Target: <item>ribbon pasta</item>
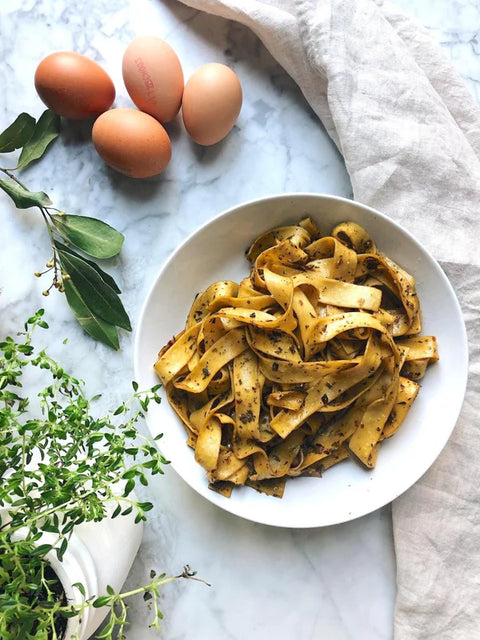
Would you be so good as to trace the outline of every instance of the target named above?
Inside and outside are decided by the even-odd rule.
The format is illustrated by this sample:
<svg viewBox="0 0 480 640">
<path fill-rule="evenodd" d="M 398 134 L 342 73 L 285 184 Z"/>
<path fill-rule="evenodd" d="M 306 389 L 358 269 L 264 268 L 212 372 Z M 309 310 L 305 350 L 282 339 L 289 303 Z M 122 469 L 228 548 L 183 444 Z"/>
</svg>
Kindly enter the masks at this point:
<svg viewBox="0 0 480 640">
<path fill-rule="evenodd" d="M 414 278 L 377 249 L 367 231 L 352 221 L 337 225 L 329 236 L 322 236 L 314 222 L 308 217 L 297 224 L 269 230 L 254 241 L 246 255 L 251 264 L 250 275 L 238 284 L 226 280 L 214 283 L 196 297 L 188 316 L 185 329 L 161 350 L 154 368 L 165 388 L 169 402 L 185 425 L 188 445 L 195 450 L 195 460 L 205 468 L 211 488 L 229 497 L 235 485 L 245 485 L 281 498 L 288 477 L 321 476 L 326 469 L 350 457 L 368 469 L 374 468 L 382 441 L 398 430 L 419 390 L 419 383 L 429 364 L 438 360 L 437 344 L 434 336 L 421 336 L 421 316 Z"/>
</svg>

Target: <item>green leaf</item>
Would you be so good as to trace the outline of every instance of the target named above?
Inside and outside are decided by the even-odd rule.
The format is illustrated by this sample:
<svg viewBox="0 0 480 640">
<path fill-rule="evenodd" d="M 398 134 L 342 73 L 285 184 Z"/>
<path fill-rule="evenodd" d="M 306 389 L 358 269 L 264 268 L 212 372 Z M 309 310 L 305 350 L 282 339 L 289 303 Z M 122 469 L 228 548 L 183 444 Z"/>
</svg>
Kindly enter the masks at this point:
<svg viewBox="0 0 480 640">
<path fill-rule="evenodd" d="M 66 535 L 74 529 L 75 523 L 74 521 L 70 520 L 63 526 L 62 531 L 62 535 Z"/>
<path fill-rule="evenodd" d="M 124 493 L 123 494 L 125 497 L 129 495 L 133 490 L 135 486 L 135 481 L 132 479 L 128 479 L 124 489 Z M 128 515 L 129 512 L 127 508 L 126 512 L 125 510 L 122 515 Z"/>
<path fill-rule="evenodd" d="M 93 601 L 92 606 L 95 608 L 100 608 L 109 604 L 111 600 L 111 596 L 101 596 Z"/>
<path fill-rule="evenodd" d="M 32 135 L 24 145 L 16 168 L 22 168 L 28 165 L 29 163 L 42 157 L 50 143 L 60 134 L 60 117 L 48 108 L 40 117 L 35 126 Z"/>
<path fill-rule="evenodd" d="M 76 587 L 84 598 L 86 597 L 86 593 L 85 588 L 83 584 L 79 582 L 77 582 L 72 584 L 72 587 Z"/>
<path fill-rule="evenodd" d="M 57 248 L 62 268 L 65 273 L 69 275 L 85 305 L 91 312 L 109 323 L 131 331 L 130 321 L 121 301 L 116 292 L 102 280 L 98 272 L 94 269 L 78 255 L 72 252 L 65 252 L 59 243 L 55 243 Z"/>
<path fill-rule="evenodd" d="M 103 320 L 90 311 L 83 301 L 81 296 L 76 287 L 71 280 L 65 280 L 64 285 L 67 301 L 78 321 L 86 332 L 95 339 L 116 350 L 119 350 L 119 344 L 117 330 L 115 326 Z"/>
<path fill-rule="evenodd" d="M 118 504 L 115 509 L 111 516 L 112 520 L 113 519 L 119 516 L 121 511 L 121 506 L 122 505 Z"/>
<path fill-rule="evenodd" d="M 0 134 L 0 153 L 8 153 L 20 148 L 27 142 L 32 135 L 35 125 L 35 118 L 24 112 L 17 117 L 15 121 Z"/>
<path fill-rule="evenodd" d="M 123 405 L 119 406 L 113 413 L 114 416 L 117 416 L 121 414 L 121 413 L 125 413 L 127 409 L 124 403 Z"/>
<path fill-rule="evenodd" d="M 14 202 L 17 208 L 22 209 L 33 207 L 33 206 L 44 207 L 52 204 L 47 194 L 43 192 L 32 192 L 28 190 L 11 180 L 0 179 L 0 188 L 9 195 Z"/>
<path fill-rule="evenodd" d="M 85 216 L 69 215 L 52 215 L 51 218 L 56 231 L 64 238 L 72 244 L 86 253 L 91 256 L 102 259 L 110 258 L 117 255 L 121 250 L 124 240 L 124 236 L 111 226 L 95 218 Z"/>
<path fill-rule="evenodd" d="M 68 540 L 65 538 L 63 538 L 59 548 L 56 549 L 56 554 L 59 561 L 62 561 L 64 555 L 67 549 L 68 545 Z"/>
<path fill-rule="evenodd" d="M 52 545 L 48 544 L 43 544 L 36 547 L 32 554 L 33 555 L 37 557 L 42 557 L 52 550 Z"/>
<path fill-rule="evenodd" d="M 94 262 L 82 256 L 83 260 L 94 269 L 95 269 L 105 283 L 113 289 L 116 293 L 120 294 L 121 291 L 113 278 L 109 274 L 104 271 Z M 65 245 L 56 243 L 57 247 L 62 249 L 63 251 L 72 255 L 79 256 L 76 252 L 70 249 Z"/>
</svg>

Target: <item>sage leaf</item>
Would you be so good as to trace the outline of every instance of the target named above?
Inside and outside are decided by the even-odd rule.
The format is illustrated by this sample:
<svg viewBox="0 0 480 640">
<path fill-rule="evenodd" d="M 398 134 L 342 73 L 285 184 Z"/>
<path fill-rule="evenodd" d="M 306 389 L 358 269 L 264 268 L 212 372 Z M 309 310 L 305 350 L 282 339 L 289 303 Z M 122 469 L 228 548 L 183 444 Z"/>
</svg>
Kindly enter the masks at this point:
<svg viewBox="0 0 480 640">
<path fill-rule="evenodd" d="M 83 260 L 94 269 L 95 269 L 105 283 L 113 289 L 116 293 L 120 294 L 121 292 L 118 286 L 113 277 L 100 268 L 96 263 L 82 256 Z M 65 245 L 59 243 L 55 243 L 57 248 L 61 248 L 64 252 L 69 253 L 74 255 L 78 255 L 74 251 L 70 249 Z"/>
<path fill-rule="evenodd" d="M 17 208 L 24 209 L 36 206 L 41 207 L 45 207 L 52 204 L 51 200 L 45 192 L 32 192 L 12 180 L 0 179 L 0 188 L 9 195 L 14 202 Z"/>
<path fill-rule="evenodd" d="M 87 334 L 106 345 L 116 350 L 120 349 L 117 330 L 115 326 L 103 320 L 92 313 L 84 303 L 80 294 L 71 280 L 65 280 L 64 285 L 67 301 L 75 316 L 78 321 Z"/>
<path fill-rule="evenodd" d="M 130 321 L 121 301 L 116 292 L 102 280 L 98 272 L 94 269 L 78 255 L 71 251 L 66 252 L 56 243 L 61 265 L 64 272 L 70 276 L 85 304 L 93 313 L 109 323 L 131 331 Z"/>
<path fill-rule="evenodd" d="M 48 108 L 40 117 L 36 123 L 32 135 L 24 145 L 16 168 L 18 169 L 26 166 L 31 162 L 40 158 L 45 152 L 50 143 L 60 134 L 60 117 Z"/>
<path fill-rule="evenodd" d="M 17 117 L 15 121 L 0 134 L 0 153 L 8 153 L 20 148 L 29 140 L 33 133 L 35 125 L 35 118 L 24 112 Z"/>
<path fill-rule="evenodd" d="M 106 259 L 115 256 L 120 252 L 124 241 L 124 236 L 114 228 L 100 220 L 91 217 L 72 215 L 51 215 L 51 219 L 57 233 L 72 244 L 94 258 Z"/>
</svg>

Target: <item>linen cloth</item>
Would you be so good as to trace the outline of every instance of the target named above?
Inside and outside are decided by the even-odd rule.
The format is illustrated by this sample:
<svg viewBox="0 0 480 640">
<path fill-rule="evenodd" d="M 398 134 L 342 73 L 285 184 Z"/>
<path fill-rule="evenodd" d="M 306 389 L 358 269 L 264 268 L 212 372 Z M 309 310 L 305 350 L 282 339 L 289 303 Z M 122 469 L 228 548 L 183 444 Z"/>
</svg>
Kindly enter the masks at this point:
<svg viewBox="0 0 480 640">
<path fill-rule="evenodd" d="M 480 637 L 480 449 L 477 438 L 480 409 L 480 223 L 480 112 L 454 68 L 427 32 L 391 4 L 380 0 L 182 0 L 185 4 L 243 23 L 253 30 L 276 59 L 295 80 L 344 157 L 356 200 L 379 209 L 410 230 L 440 261 L 457 292 L 466 320 L 470 351 L 470 372 L 467 394 L 462 413 L 450 441 L 431 469 L 405 494 L 394 501 L 392 509 L 397 568 L 397 595 L 395 608 L 394 633 L 396 640 L 473 640 Z"/>
</svg>

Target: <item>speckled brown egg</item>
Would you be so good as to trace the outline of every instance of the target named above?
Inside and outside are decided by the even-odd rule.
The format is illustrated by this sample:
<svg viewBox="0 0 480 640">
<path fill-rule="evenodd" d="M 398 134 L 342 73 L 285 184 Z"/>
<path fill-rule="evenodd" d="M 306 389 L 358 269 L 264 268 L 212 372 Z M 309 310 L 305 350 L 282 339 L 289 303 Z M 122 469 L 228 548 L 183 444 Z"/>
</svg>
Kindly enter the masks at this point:
<svg viewBox="0 0 480 640">
<path fill-rule="evenodd" d="M 153 117 L 135 109 L 118 109 L 108 111 L 99 116 L 94 124 L 92 132 L 92 140 L 99 155 L 110 167 L 133 178 L 144 178 L 153 176 L 162 172 L 169 163 L 171 156 L 171 145 L 170 140 L 163 126 Z"/>
<path fill-rule="evenodd" d="M 96 62 L 85 56 L 74 52 L 64 51 L 50 54 L 40 62 L 36 70 L 34 81 L 36 89 L 42 101 L 58 115 L 74 119 L 82 119 L 96 116 L 110 108 L 115 98 L 115 88 L 109 75 Z"/>
<path fill-rule="evenodd" d="M 235 72 L 225 65 L 217 63 L 208 63 L 196 70 L 185 85 L 182 103 L 182 112 L 185 128 L 194 141 L 201 145 L 213 145 L 221 140 L 231 131 L 240 113 L 242 102 L 242 91 L 240 82 Z"/>
<path fill-rule="evenodd" d="M 131 99 L 139 109 L 153 116 L 161 122 L 168 122 L 176 116 L 180 108 L 184 86 L 183 71 L 179 60 L 175 52 L 167 42 L 155 36 L 145 35 L 134 39 L 127 48 L 123 57 L 122 68 L 124 82 Z"/>
</svg>

